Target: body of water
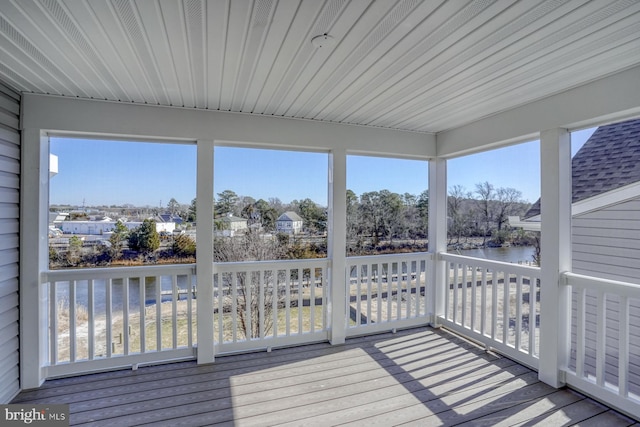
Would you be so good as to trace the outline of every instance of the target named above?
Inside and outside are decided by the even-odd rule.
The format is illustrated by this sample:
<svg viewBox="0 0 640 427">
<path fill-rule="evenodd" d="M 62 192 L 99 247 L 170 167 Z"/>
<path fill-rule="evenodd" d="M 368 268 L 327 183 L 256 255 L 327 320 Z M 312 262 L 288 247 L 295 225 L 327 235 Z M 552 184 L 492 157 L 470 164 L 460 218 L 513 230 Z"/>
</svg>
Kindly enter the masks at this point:
<svg viewBox="0 0 640 427">
<path fill-rule="evenodd" d="M 485 248 L 454 251 L 451 252 L 459 255 L 486 259 L 505 262 L 527 264 L 533 263 L 533 257 L 535 253 L 535 247 L 531 246 L 516 246 L 512 247 Z"/>
</svg>

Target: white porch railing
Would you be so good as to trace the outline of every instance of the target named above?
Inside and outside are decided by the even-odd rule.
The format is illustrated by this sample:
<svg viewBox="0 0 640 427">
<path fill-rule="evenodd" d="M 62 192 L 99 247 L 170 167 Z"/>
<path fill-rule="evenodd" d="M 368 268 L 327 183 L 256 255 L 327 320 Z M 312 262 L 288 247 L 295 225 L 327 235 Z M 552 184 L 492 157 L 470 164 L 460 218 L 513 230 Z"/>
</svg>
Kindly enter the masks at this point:
<svg viewBox="0 0 640 427">
<path fill-rule="evenodd" d="M 539 349 L 540 269 L 533 267 L 443 253 L 439 253 L 439 259 L 446 262 L 444 293 L 444 315 L 438 320 L 442 325 L 482 343 L 537 370 Z"/>
<path fill-rule="evenodd" d="M 158 266 L 49 271 L 44 273 L 42 278 L 43 286 L 47 286 L 48 300 L 49 364 L 46 368 L 48 377 L 52 377 L 112 368 L 194 357 L 195 329 L 195 278 L 193 265 Z"/>
<path fill-rule="evenodd" d="M 427 265 L 430 261 L 430 253 L 413 253 L 375 256 L 353 257 L 347 258 L 347 297 L 348 323 L 347 336 L 376 332 L 401 327 L 417 326 L 429 323 L 426 286 Z"/>
<path fill-rule="evenodd" d="M 628 283 L 602 279 L 570 273 L 564 273 L 565 286 L 571 286 L 573 292 L 572 305 L 572 336 L 571 359 L 566 370 L 566 383 L 630 414 L 640 419 L 640 286 Z"/>
<path fill-rule="evenodd" d="M 214 264 L 214 316 L 216 353 L 222 353 L 327 340 L 328 325 L 326 312 L 327 300 L 327 272 L 330 261 L 326 259 L 308 259 L 303 260 L 218 263 Z"/>
</svg>

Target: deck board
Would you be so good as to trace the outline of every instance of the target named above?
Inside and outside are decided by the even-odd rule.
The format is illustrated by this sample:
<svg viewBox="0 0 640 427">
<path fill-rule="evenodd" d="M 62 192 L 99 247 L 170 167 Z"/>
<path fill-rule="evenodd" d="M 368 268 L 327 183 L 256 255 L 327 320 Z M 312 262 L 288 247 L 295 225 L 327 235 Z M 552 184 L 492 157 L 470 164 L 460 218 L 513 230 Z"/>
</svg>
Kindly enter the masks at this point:
<svg viewBox="0 0 640 427">
<path fill-rule="evenodd" d="M 115 371 L 48 381 L 39 389 L 22 392 L 13 403 L 69 403 L 71 425 L 116 426 L 139 425 L 167 426 L 216 425 L 244 426 L 285 425 L 325 426 L 332 425 L 528 425 L 603 425 L 626 426 L 635 422 L 575 392 L 554 389 L 538 381 L 536 373 L 508 359 L 489 352 L 445 331 L 422 328 L 351 339 L 344 345 L 315 344 L 271 351 L 218 357 L 215 364 L 197 366 L 196 362 L 184 362 L 140 368 L 136 371 Z"/>
</svg>

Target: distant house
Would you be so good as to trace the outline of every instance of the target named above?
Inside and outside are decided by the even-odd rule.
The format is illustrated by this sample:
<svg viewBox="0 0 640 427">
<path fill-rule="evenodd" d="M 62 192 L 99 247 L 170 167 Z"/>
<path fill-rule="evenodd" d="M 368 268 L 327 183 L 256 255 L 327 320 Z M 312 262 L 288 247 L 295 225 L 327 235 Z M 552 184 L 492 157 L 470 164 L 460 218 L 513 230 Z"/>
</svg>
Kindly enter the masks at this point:
<svg viewBox="0 0 640 427">
<path fill-rule="evenodd" d="M 240 232 L 245 232 L 248 228 L 248 220 L 245 218 L 235 216 L 229 213 L 221 218 L 215 220 L 216 226 L 216 234 L 227 237 L 231 237 L 235 235 Z"/>
<path fill-rule="evenodd" d="M 574 272 L 610 279 L 636 283 L 640 282 L 640 265 L 636 262 L 640 255 L 640 119 L 599 127 L 572 159 L 572 268 Z M 538 200 L 525 215 L 525 219 L 511 218 L 510 225 L 532 230 L 540 228 L 540 200 Z"/>
<path fill-rule="evenodd" d="M 117 221 L 108 218 L 100 221 L 65 221 L 61 223 L 61 230 L 65 234 L 103 235 L 107 233 L 111 233 L 115 228 Z M 158 233 L 172 233 L 175 229 L 175 223 L 171 222 L 166 222 L 156 221 L 156 229 Z M 123 223 L 127 229 L 132 230 L 142 225 L 142 221 L 127 221 Z"/>
<path fill-rule="evenodd" d="M 303 227 L 303 219 L 299 215 L 292 211 L 288 211 L 279 216 L 276 221 L 276 228 L 277 232 L 291 234 L 297 234 L 301 232 Z"/>
</svg>

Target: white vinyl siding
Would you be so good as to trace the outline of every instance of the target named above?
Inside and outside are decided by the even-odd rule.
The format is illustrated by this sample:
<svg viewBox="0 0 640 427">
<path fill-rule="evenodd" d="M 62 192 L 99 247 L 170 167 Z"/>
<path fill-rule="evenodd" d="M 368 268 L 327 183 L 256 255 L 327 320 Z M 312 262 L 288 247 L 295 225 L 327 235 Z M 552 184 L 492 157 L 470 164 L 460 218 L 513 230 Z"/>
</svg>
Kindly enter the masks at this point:
<svg viewBox="0 0 640 427">
<path fill-rule="evenodd" d="M 640 284 L 640 199 L 634 199 L 574 217 L 572 223 L 573 272 L 608 279 Z"/>
<path fill-rule="evenodd" d="M 19 219 L 20 135 L 19 128 L 20 106 L 20 95 L 0 83 L 0 403 L 8 403 L 19 391 L 19 298 L 18 294 L 19 282 Z"/>
<path fill-rule="evenodd" d="M 572 248 L 573 262 L 572 269 L 575 273 L 632 283 L 640 285 L 640 199 L 634 199 L 576 216 L 572 219 Z M 606 296 L 606 311 L 606 364 L 605 369 L 606 380 L 616 384 L 618 372 L 618 348 L 619 302 L 615 296 Z M 640 326 L 640 300 L 629 299 L 630 334 L 629 389 L 632 393 L 640 393 Z M 585 302 L 586 318 L 586 340 L 585 373 L 595 374 L 595 367 L 597 316 L 597 294 L 587 293 Z M 572 333 L 572 349 L 575 349 L 576 292 L 573 293 Z M 575 352 L 572 350 L 571 368 L 575 367 Z"/>
</svg>

